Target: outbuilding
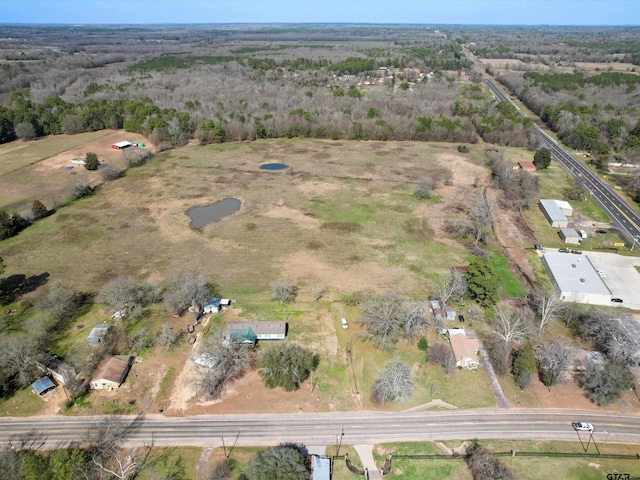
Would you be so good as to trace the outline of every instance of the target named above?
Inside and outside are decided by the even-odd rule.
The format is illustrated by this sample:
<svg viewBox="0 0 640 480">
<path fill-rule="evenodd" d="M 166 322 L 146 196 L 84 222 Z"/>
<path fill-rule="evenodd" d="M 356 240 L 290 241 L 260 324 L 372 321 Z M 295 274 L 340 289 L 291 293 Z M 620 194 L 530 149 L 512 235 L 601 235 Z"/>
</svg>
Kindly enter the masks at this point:
<svg viewBox="0 0 640 480">
<path fill-rule="evenodd" d="M 560 207 L 557 200 L 549 199 L 540 199 L 539 204 L 540 208 L 543 214 L 551 226 L 557 228 L 566 228 L 568 225 L 568 220 L 566 215 Z"/>
<path fill-rule="evenodd" d="M 107 324 L 98 324 L 92 329 L 88 337 L 88 342 L 89 346 L 97 346 L 104 342 L 105 339 L 111 328 L 111 325 Z"/>
<path fill-rule="evenodd" d="M 581 236 L 575 229 L 571 228 L 560 228 L 559 235 L 563 242 L 569 244 L 579 244 L 581 240 Z"/>
<path fill-rule="evenodd" d="M 519 161 L 518 164 L 519 169 L 528 172 L 533 172 L 537 171 L 535 166 L 532 162 L 528 161 Z"/>
<path fill-rule="evenodd" d="M 134 144 L 130 142 L 126 141 L 121 141 L 116 143 L 112 144 L 111 148 L 117 150 L 121 150 L 134 146 Z"/>
<path fill-rule="evenodd" d="M 55 384 L 49 376 L 45 376 L 31 384 L 31 386 L 35 393 L 41 396 L 52 390 L 56 388 Z"/>
</svg>

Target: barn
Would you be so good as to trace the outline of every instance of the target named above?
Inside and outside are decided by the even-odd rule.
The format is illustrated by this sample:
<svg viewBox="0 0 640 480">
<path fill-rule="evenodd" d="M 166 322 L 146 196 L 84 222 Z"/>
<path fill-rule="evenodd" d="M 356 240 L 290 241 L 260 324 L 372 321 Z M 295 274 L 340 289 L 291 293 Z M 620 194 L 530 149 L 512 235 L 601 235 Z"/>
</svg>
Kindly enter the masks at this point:
<svg viewBox="0 0 640 480">
<path fill-rule="evenodd" d="M 133 146 L 134 144 L 130 142 L 126 141 L 121 141 L 116 143 L 112 144 L 111 148 L 117 150 L 122 150 Z"/>
<path fill-rule="evenodd" d="M 566 228 L 568 224 L 567 214 L 572 215 L 572 210 L 568 202 L 560 201 L 552 199 L 541 199 L 539 202 L 540 209 L 551 226 L 557 228 Z M 565 208 L 568 204 L 569 208 Z"/>
</svg>

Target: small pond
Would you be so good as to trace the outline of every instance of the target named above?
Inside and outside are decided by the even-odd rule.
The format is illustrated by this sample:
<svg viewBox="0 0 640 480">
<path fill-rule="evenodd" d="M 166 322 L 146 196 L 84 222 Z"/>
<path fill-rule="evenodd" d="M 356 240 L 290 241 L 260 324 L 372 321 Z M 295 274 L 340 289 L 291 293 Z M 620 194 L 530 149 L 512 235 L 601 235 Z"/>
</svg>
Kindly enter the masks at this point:
<svg viewBox="0 0 640 480">
<path fill-rule="evenodd" d="M 279 163 L 268 163 L 260 166 L 259 168 L 264 170 L 275 171 L 283 170 L 289 168 L 289 166 L 285 164 Z"/>
<path fill-rule="evenodd" d="M 227 198 L 209 205 L 197 206 L 188 209 L 185 213 L 191 218 L 190 227 L 194 229 L 197 229 L 215 222 L 240 210 L 241 206 L 241 202 L 234 198 Z"/>
</svg>

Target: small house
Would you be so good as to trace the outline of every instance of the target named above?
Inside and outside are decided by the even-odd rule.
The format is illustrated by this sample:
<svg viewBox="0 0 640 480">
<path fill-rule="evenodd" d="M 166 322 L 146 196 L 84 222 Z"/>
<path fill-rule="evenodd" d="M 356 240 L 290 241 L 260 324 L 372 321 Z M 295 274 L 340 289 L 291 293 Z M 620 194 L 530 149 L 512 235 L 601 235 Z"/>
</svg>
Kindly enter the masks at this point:
<svg viewBox="0 0 640 480">
<path fill-rule="evenodd" d="M 35 393 L 41 396 L 45 395 L 48 392 L 56 388 L 56 386 L 49 376 L 45 376 L 31 384 L 31 386 Z"/>
<path fill-rule="evenodd" d="M 219 313 L 222 309 L 222 299 L 218 298 L 210 298 L 206 300 L 203 306 L 203 314 L 214 314 Z"/>
<path fill-rule="evenodd" d="M 76 378 L 76 370 L 70 365 L 65 363 L 61 358 L 54 354 L 47 352 L 45 352 L 41 361 L 36 361 L 36 367 L 41 370 L 45 374 L 51 376 L 57 383 L 63 385 L 70 379 Z"/>
<path fill-rule="evenodd" d="M 109 357 L 101 363 L 91 379 L 90 386 L 91 389 L 117 389 L 124 383 L 133 363 L 134 356 L 117 355 Z"/>
<path fill-rule="evenodd" d="M 97 346 L 104 342 L 112 326 L 108 324 L 98 324 L 92 329 L 88 337 L 88 342 L 89 346 Z"/>
<path fill-rule="evenodd" d="M 250 329 L 256 337 L 256 340 L 278 340 L 285 339 L 287 332 L 287 322 L 267 321 L 264 322 L 259 321 L 255 322 L 232 322 L 228 324 L 225 334 L 225 338 L 230 338 L 231 331 L 238 330 Z"/>
<path fill-rule="evenodd" d="M 460 368 L 475 369 L 479 367 L 478 352 L 480 348 L 480 344 L 478 338 L 471 338 L 467 336 L 465 330 L 461 328 L 447 329 L 449 337 L 450 343 L 456 362 L 456 366 Z"/>
<path fill-rule="evenodd" d="M 532 162 L 528 161 L 519 161 L 518 164 L 518 168 L 521 170 L 528 172 L 534 172 L 536 171 L 536 167 Z"/>
<path fill-rule="evenodd" d="M 581 236 L 575 229 L 571 228 L 560 228 L 559 235 L 562 241 L 567 244 L 579 244 L 581 240 Z"/>
</svg>

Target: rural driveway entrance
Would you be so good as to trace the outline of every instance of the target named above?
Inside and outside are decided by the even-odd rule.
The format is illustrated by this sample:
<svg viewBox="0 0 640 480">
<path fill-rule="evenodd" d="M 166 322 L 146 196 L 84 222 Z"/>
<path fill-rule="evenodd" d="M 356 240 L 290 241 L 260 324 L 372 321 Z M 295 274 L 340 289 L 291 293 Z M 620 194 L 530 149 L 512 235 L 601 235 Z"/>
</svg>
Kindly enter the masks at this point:
<svg viewBox="0 0 640 480">
<path fill-rule="evenodd" d="M 364 469 L 368 470 L 368 480 L 378 480 L 382 479 L 382 477 L 373 458 L 372 452 L 373 448 L 373 445 L 354 445 L 354 448 L 358 454 L 362 463 Z"/>
<path fill-rule="evenodd" d="M 496 399 L 497 408 L 507 409 L 512 407 L 507 400 L 499 383 L 497 376 L 489 359 L 487 352 L 480 341 L 480 363 L 485 370 L 489 379 Z M 478 338 L 474 331 L 467 331 L 466 333 L 469 338 Z"/>
</svg>

